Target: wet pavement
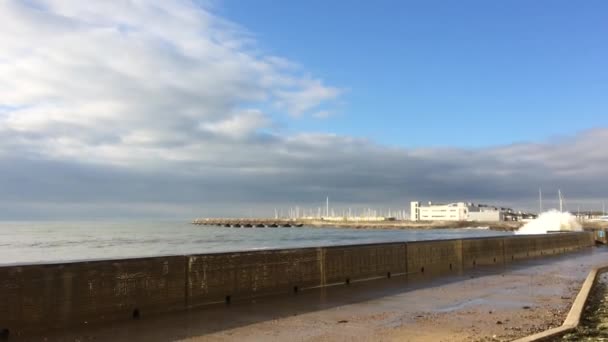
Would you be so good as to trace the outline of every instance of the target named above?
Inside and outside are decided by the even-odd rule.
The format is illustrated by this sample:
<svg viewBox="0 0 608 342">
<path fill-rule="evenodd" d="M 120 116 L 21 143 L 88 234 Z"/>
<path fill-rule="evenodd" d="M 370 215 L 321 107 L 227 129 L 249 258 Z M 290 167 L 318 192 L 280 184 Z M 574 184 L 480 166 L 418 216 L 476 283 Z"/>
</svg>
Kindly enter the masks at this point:
<svg viewBox="0 0 608 342">
<path fill-rule="evenodd" d="M 178 340 L 201 341 L 431 341 L 494 341 L 509 340 L 560 325 L 589 270 L 594 267 L 608 263 L 608 248 L 601 247 L 554 257 L 539 258 L 498 267 L 478 268 L 459 275 L 430 280 L 410 280 L 400 277 L 304 291 L 291 295 L 261 298 L 251 301 L 205 307 L 191 311 L 150 317 L 144 316 L 137 320 L 84 328 L 36 337 L 31 340 L 64 341 L 163 341 Z"/>
</svg>

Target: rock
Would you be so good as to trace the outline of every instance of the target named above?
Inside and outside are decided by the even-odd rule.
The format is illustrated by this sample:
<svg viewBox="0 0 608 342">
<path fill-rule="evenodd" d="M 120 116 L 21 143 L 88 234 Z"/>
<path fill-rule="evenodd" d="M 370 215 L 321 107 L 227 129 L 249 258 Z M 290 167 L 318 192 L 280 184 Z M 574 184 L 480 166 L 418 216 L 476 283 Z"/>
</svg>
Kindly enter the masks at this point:
<svg viewBox="0 0 608 342">
<path fill-rule="evenodd" d="M 497 321 L 496 324 L 498 325 L 502 325 L 503 324 L 502 321 Z"/>
<path fill-rule="evenodd" d="M 532 308 L 529 306 L 523 306 L 522 308 L 526 310 L 528 310 Z"/>
<path fill-rule="evenodd" d="M 339 321 L 337 322 L 339 323 L 348 323 L 348 320 L 341 320 Z"/>
</svg>

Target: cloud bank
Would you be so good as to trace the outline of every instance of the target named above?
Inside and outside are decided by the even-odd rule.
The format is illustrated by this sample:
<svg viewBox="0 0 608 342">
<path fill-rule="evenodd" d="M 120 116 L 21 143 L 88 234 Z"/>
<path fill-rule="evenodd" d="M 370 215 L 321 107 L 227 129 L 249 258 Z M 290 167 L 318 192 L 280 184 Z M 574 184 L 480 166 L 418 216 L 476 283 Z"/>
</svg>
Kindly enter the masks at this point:
<svg viewBox="0 0 608 342">
<path fill-rule="evenodd" d="M 185 217 L 196 215 L 269 215 L 275 206 L 298 205 L 316 207 L 329 194 L 339 206 L 406 207 L 409 200 L 482 200 L 532 207 L 538 187 L 554 190 L 561 187 L 568 197 L 581 203 L 597 203 L 608 190 L 605 183 L 608 155 L 600 147 L 608 143 L 608 129 L 598 129 L 547 142 L 476 149 L 412 149 L 381 146 L 361 138 L 311 132 L 287 133 L 279 122 L 286 120 L 319 120 L 329 115 L 344 91 L 310 74 L 298 63 L 262 51 L 252 34 L 191 1 L 166 1 L 90 2 L 61 0 L 9 1 L 0 2 L 0 183 L 0 218 L 142 217 L 146 216 Z"/>
</svg>

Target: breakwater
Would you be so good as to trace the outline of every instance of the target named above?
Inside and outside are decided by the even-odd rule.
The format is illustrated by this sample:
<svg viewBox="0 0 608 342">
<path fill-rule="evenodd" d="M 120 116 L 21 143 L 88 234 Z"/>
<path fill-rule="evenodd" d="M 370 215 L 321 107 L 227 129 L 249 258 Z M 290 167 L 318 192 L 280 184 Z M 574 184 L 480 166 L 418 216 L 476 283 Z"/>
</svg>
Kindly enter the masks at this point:
<svg viewBox="0 0 608 342">
<path fill-rule="evenodd" d="M 290 227 L 303 227 L 305 220 L 285 219 L 262 219 L 240 218 L 205 218 L 203 219 L 196 219 L 192 221 L 192 224 L 199 225 L 215 226 L 251 228 L 255 227 L 258 228 L 267 228 Z"/>
<path fill-rule="evenodd" d="M 479 266 L 504 264 L 523 259 L 565 253 L 594 245 L 593 232 L 538 235 L 404 242 L 310 248 L 301 248 L 128 259 L 11 266 L 0 267 L 0 330 L 12 335 L 34 333 L 55 328 L 123 319 L 138 319 L 152 314 L 192 308 L 210 304 L 227 303 L 275 294 L 294 294 L 307 289 L 381 278 L 429 278 L 458 273 Z"/>
<path fill-rule="evenodd" d="M 520 221 L 496 221 L 492 222 L 454 221 L 420 221 L 398 220 L 371 221 L 359 220 L 333 220 L 317 218 L 318 219 L 306 219 L 300 218 L 296 219 L 280 218 L 196 218 L 191 223 L 195 225 L 208 226 L 217 226 L 237 228 L 258 228 L 267 227 L 271 228 L 286 227 L 316 227 L 339 228 L 372 229 L 439 229 L 454 228 L 487 227 L 492 230 L 507 231 L 514 231 L 521 227 L 524 223 Z"/>
</svg>

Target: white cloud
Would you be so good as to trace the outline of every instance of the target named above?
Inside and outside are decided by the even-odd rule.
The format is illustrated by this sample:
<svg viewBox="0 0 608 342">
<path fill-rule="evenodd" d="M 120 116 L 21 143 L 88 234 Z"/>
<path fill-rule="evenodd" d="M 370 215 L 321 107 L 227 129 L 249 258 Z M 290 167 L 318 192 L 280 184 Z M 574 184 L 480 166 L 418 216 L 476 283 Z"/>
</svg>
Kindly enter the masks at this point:
<svg viewBox="0 0 608 342">
<path fill-rule="evenodd" d="M 178 159 L 196 160 L 197 152 L 212 144 L 210 134 L 231 138 L 238 137 L 246 139 L 264 128 L 272 129 L 273 123 L 265 109 L 278 107 L 286 113 L 301 115 L 336 98 L 339 92 L 338 88 L 325 86 L 321 80 L 299 74 L 303 71 L 297 64 L 280 57 L 260 52 L 250 34 L 239 26 L 216 16 L 191 1 L 113 1 L 91 2 L 60 0 L 6 1 L 0 3 L 0 105 L 4 112 L 0 119 L 0 128 L 20 142 L 25 150 L 54 158 L 94 160 L 124 165 L 128 163 L 129 156 L 143 152 L 157 162 Z"/>
<path fill-rule="evenodd" d="M 270 126 L 271 120 L 261 112 L 257 110 L 250 110 L 241 112 L 227 119 L 216 122 L 206 123 L 201 126 L 202 129 L 221 136 L 231 137 L 236 139 L 250 136 L 253 133 L 261 129 Z"/>
<path fill-rule="evenodd" d="M 157 208 L 160 202 L 167 206 L 188 208 L 189 215 L 245 215 L 248 208 L 255 207 L 259 212 L 270 214 L 272 207 L 294 205 L 314 207 L 328 194 L 333 202 L 351 206 L 406 208 L 409 200 L 457 201 L 482 201 L 524 209 L 536 209 L 538 188 L 542 186 L 547 206 L 556 205 L 551 195 L 561 189 L 567 200 L 567 208 L 596 209 L 608 192 L 608 186 L 605 180 L 608 163 L 605 156 L 587 152 L 590 140 L 599 146 L 607 144 L 606 129 L 597 129 L 558 141 L 485 149 L 437 149 L 425 151 L 384 147 L 363 139 L 327 134 L 299 134 L 282 138 L 264 136 L 249 140 L 219 137 L 210 138 L 205 146 L 199 144 L 171 150 L 146 147 L 147 139 L 141 137 L 143 148 L 113 151 L 128 167 L 101 166 L 41 159 L 33 161 L 16 158 L 0 159 L 0 184 L 4 215 L 20 216 L 31 203 L 35 203 L 37 212 L 70 212 L 66 209 L 58 210 L 64 202 L 67 209 L 78 203 L 88 207 L 87 211 L 96 216 L 112 215 L 111 201 L 127 210 L 132 203 L 133 212 L 127 215 L 141 215 L 147 211 L 151 215 L 161 215 Z M 154 158 L 163 160 L 164 168 L 148 167 Z M 548 160 L 563 159 L 568 162 L 562 165 L 547 164 Z M 517 160 L 528 154 L 537 155 L 537 160 Z M 37 210 L 47 202 L 48 210 Z M 99 203 L 97 209 L 89 203 Z M 132 164 L 140 164 L 136 170 Z"/>
<path fill-rule="evenodd" d="M 294 116 L 300 116 L 310 110 L 317 108 L 322 103 L 326 101 L 336 99 L 341 93 L 340 89 L 326 86 L 319 80 L 304 80 L 298 83 L 301 87 L 294 90 L 277 90 L 275 94 L 278 98 L 279 107 L 285 109 Z"/>
</svg>

